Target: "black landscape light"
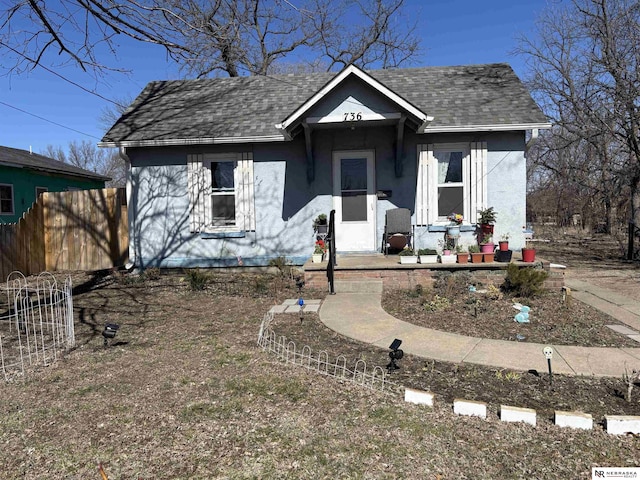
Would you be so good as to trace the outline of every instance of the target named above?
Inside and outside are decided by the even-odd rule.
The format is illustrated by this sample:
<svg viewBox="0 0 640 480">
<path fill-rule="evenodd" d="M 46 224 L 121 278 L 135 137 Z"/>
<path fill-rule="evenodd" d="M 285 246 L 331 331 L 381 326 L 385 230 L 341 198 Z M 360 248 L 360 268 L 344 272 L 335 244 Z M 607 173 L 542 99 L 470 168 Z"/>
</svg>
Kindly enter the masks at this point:
<svg viewBox="0 0 640 480">
<path fill-rule="evenodd" d="M 116 335 L 118 328 L 119 330 L 119 326 L 120 325 L 116 324 L 106 323 L 102 335 L 104 338 L 104 346 L 107 347 L 108 345 L 108 339 L 113 339 Z"/>
<path fill-rule="evenodd" d="M 396 364 L 396 360 L 399 360 L 403 358 L 404 352 L 399 348 L 403 341 L 399 339 L 395 339 L 389 347 L 392 351 L 388 353 L 391 360 L 386 368 L 390 371 L 399 369 L 400 367 Z"/>
</svg>

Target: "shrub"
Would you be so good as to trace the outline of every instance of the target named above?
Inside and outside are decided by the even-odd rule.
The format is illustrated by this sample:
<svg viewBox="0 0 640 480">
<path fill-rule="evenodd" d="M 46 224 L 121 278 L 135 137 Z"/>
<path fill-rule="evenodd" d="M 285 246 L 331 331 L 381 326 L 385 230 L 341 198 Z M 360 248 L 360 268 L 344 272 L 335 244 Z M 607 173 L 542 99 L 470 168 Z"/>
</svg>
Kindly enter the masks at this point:
<svg viewBox="0 0 640 480">
<path fill-rule="evenodd" d="M 202 271 L 198 268 L 194 269 L 189 269 L 185 271 L 185 277 L 189 284 L 190 289 L 194 291 L 199 291 L 204 290 L 206 286 L 210 281 L 210 277 L 207 273 Z"/>
<path fill-rule="evenodd" d="M 418 249 L 418 255 L 437 255 L 437 251 L 434 249 L 428 248 Z"/>
<path fill-rule="evenodd" d="M 160 279 L 161 275 L 161 272 L 159 268 L 155 267 L 151 267 L 146 269 L 145 268 L 144 275 L 145 279 L 152 280 L 156 280 Z"/>
<path fill-rule="evenodd" d="M 544 290 L 543 284 L 548 275 L 544 270 L 536 269 L 531 267 L 519 268 L 514 264 L 509 264 L 504 282 L 501 287 L 504 291 L 517 296 L 528 298 L 538 295 Z"/>
<path fill-rule="evenodd" d="M 433 289 L 443 296 L 451 298 L 451 297 L 465 293 L 468 291 L 468 285 L 471 284 L 471 276 L 465 272 L 457 272 L 453 273 L 447 272 L 439 272 L 436 276 Z"/>
<path fill-rule="evenodd" d="M 436 294 L 433 299 L 424 303 L 425 310 L 431 312 L 435 312 L 446 309 L 450 306 L 450 301 L 446 297 L 442 297 Z"/>
</svg>

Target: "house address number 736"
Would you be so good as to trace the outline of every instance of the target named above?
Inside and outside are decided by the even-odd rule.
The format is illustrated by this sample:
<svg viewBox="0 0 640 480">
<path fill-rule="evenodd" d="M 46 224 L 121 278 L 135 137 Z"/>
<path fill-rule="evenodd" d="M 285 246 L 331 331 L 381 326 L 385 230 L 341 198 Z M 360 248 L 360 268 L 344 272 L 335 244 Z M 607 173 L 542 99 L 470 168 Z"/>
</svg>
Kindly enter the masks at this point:
<svg viewBox="0 0 640 480">
<path fill-rule="evenodd" d="M 344 113 L 344 120 L 342 121 L 358 121 L 362 120 L 362 112 L 346 112 L 348 113 Z"/>
</svg>

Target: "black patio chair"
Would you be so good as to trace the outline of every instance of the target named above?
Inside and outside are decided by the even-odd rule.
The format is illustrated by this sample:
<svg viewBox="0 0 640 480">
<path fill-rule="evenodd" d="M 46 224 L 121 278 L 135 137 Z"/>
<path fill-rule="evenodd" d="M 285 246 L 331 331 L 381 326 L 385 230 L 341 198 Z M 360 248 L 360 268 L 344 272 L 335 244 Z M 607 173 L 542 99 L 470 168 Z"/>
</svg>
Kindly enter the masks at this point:
<svg viewBox="0 0 640 480">
<path fill-rule="evenodd" d="M 386 256 L 390 250 L 395 250 L 399 251 L 407 247 L 412 248 L 412 244 L 414 235 L 414 228 L 411 222 L 411 213 L 409 209 L 405 208 L 394 208 L 386 211 L 385 218 L 385 226 L 383 240 L 383 251 Z"/>
</svg>

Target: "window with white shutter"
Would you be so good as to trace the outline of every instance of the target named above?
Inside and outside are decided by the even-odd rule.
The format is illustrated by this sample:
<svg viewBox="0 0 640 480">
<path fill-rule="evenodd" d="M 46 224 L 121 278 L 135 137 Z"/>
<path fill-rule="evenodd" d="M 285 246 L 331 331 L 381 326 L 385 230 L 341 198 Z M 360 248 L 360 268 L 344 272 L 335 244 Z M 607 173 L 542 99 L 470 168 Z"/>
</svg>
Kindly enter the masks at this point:
<svg viewBox="0 0 640 480">
<path fill-rule="evenodd" d="M 253 170 L 252 153 L 231 154 L 203 154 L 189 155 L 187 163 L 190 212 L 190 228 L 192 232 L 226 232 L 251 231 L 255 229 Z"/>
<path fill-rule="evenodd" d="M 463 214 L 465 224 L 474 224 L 477 220 L 477 210 L 486 207 L 486 167 L 487 149 L 486 142 L 474 142 L 470 143 L 438 144 L 424 144 L 418 146 L 418 165 L 416 195 L 416 225 L 445 225 L 449 223 L 447 217 L 453 213 Z"/>
</svg>

